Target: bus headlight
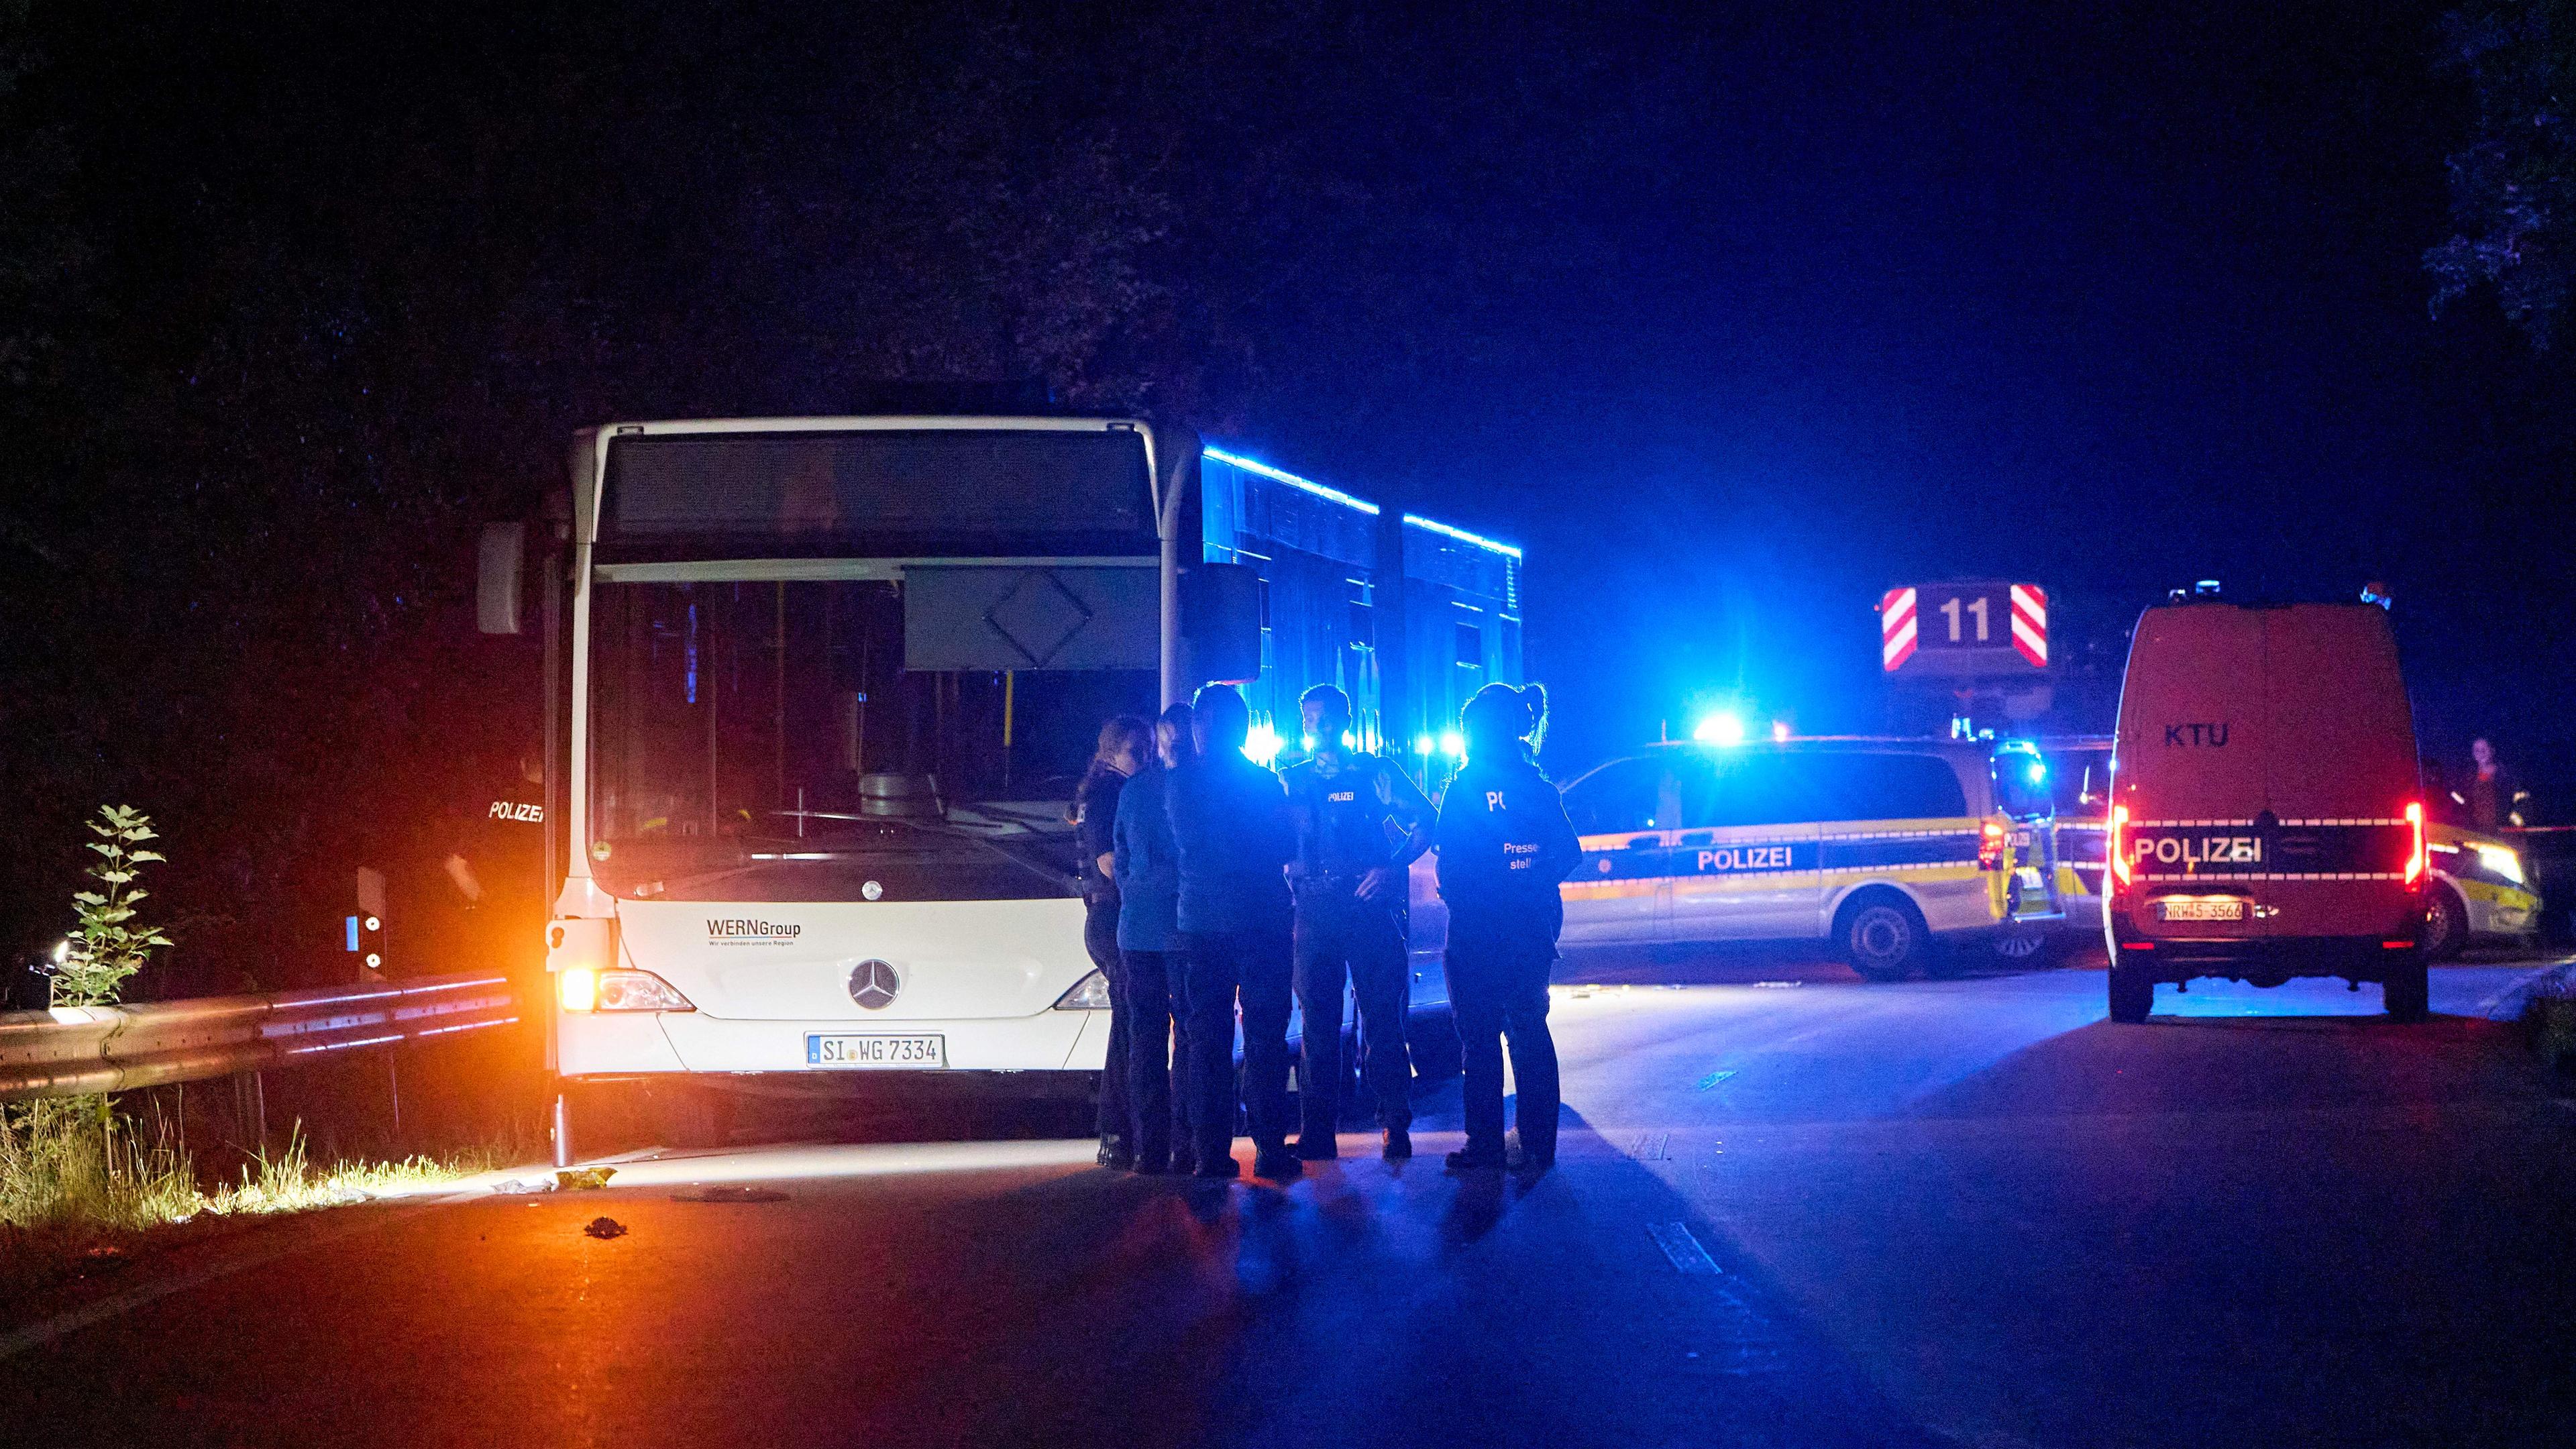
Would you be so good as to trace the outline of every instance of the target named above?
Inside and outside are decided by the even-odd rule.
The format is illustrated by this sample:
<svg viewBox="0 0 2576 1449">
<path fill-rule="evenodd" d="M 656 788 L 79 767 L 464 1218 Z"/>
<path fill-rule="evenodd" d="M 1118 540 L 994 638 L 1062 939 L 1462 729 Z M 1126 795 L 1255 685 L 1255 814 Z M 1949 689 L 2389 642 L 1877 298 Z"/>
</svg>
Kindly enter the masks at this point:
<svg viewBox="0 0 2576 1449">
<path fill-rule="evenodd" d="M 596 969 L 573 968 L 558 973 L 558 994 L 561 1007 L 568 1012 L 694 1011 L 694 1006 L 684 995 L 653 973 L 629 968 Z"/>
<path fill-rule="evenodd" d="M 2478 842 L 2474 847 L 2482 868 L 2516 886 L 2525 885 L 2526 878 L 2516 852 L 2507 847 Z"/>
<path fill-rule="evenodd" d="M 1104 973 L 1095 969 L 1064 994 L 1054 1005 L 1054 1010 L 1071 1011 L 1111 1010 L 1113 1005 L 1110 986 Z"/>
</svg>

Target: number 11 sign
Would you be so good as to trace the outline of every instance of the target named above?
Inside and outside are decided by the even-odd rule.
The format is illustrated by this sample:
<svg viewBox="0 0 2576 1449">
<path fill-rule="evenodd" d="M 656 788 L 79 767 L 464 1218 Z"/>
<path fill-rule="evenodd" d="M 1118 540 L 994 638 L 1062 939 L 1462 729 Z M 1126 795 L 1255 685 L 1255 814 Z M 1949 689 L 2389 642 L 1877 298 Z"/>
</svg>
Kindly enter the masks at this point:
<svg viewBox="0 0 2576 1449">
<path fill-rule="evenodd" d="M 1899 587 L 1886 592 L 1881 603 L 1883 667 L 1886 671 L 1949 675 L 2020 674 L 2047 666 L 2047 598 L 2037 585 L 1989 581 L 1971 581 Z"/>
</svg>

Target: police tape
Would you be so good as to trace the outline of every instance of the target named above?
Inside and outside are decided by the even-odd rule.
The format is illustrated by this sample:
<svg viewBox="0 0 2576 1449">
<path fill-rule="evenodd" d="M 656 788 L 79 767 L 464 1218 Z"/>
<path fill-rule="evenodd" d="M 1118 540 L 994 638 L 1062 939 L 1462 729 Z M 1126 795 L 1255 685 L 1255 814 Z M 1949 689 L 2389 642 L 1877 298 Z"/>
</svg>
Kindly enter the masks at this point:
<svg viewBox="0 0 2576 1449">
<path fill-rule="evenodd" d="M 218 997 L 111 1007 L 68 1007 L 0 1014 L 0 1101 L 104 1093 L 301 1065 L 350 1052 L 467 1034 L 510 1025 L 520 1020 L 517 997 L 506 977 L 487 974 L 460 974 L 385 983 L 381 986 Z"/>
</svg>

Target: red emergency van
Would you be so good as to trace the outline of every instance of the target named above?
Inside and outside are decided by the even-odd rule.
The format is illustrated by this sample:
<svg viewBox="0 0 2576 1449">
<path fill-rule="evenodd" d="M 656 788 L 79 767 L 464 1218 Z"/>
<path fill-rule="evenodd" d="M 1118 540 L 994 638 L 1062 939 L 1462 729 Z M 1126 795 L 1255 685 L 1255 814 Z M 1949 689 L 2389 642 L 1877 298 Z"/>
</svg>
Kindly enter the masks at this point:
<svg viewBox="0 0 2576 1449">
<path fill-rule="evenodd" d="M 2269 987 L 2303 975 L 2381 982 L 2390 1016 L 2416 1020 L 2427 1012 L 2427 972 L 2421 941 L 2428 859 L 2411 713 L 2386 612 L 2370 604 L 2249 605 L 2227 601 L 2206 587 L 2142 614 L 2127 663 L 2116 732 L 2107 841 L 2105 932 L 2110 950 L 2109 1007 L 2115 1022 L 2144 1021 L 2157 984 L 2214 975 Z"/>
</svg>

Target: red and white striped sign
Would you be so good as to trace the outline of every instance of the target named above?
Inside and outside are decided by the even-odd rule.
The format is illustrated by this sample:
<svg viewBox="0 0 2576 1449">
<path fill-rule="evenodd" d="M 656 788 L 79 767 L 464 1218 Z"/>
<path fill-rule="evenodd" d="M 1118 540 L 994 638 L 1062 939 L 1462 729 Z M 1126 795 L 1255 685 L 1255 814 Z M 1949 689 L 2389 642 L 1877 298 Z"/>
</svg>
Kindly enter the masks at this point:
<svg viewBox="0 0 2576 1449">
<path fill-rule="evenodd" d="M 2047 598 L 2042 590 L 2033 585 L 2015 584 L 2010 587 L 2011 637 L 2013 648 L 2034 668 L 2046 668 L 2048 656 L 2047 635 Z"/>
<path fill-rule="evenodd" d="M 1911 586 L 1889 590 L 1883 597 L 1881 605 L 1883 671 L 1894 671 L 1915 653 L 1917 646 L 1917 590 Z"/>
</svg>

